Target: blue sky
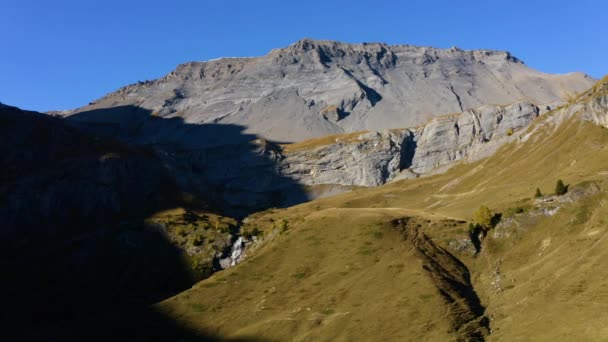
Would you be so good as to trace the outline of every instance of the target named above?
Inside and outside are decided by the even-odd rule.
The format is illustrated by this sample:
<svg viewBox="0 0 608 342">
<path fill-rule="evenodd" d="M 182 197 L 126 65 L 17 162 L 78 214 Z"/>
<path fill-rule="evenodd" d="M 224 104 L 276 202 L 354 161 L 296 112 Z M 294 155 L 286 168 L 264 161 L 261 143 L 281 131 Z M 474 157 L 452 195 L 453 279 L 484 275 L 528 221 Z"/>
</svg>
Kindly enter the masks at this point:
<svg viewBox="0 0 608 342">
<path fill-rule="evenodd" d="M 309 0 L 305 1 L 232 1 L 174 0 L 170 1 L 62 0 L 0 0 L 0 102 L 34 110 L 68 109 L 81 106 L 122 86 L 136 81 L 157 78 L 169 72 L 179 63 L 225 56 L 248 56 L 263 55 L 273 48 L 285 46 L 304 37 L 352 42 L 379 42 L 447 47 L 456 46 L 466 49 L 486 48 L 510 51 L 530 66 L 546 72 L 559 73 L 583 71 L 598 79 L 608 72 L 608 2 L 601 0 L 501 1 L 417 1 L 328 1 Z"/>
</svg>

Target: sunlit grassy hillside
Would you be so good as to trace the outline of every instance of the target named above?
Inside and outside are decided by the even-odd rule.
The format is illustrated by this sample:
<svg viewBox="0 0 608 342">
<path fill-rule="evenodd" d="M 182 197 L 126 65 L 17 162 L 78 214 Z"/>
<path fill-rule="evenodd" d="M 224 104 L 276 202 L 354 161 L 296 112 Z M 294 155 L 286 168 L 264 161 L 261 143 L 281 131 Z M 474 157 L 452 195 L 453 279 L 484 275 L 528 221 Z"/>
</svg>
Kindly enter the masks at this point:
<svg viewBox="0 0 608 342">
<path fill-rule="evenodd" d="M 282 210 L 271 210 L 253 215 L 246 220 L 243 231 L 261 231 L 260 240 L 243 263 L 197 284 L 191 289 L 156 306 L 170 317 L 193 329 L 203 329 L 226 336 L 250 336 L 278 340 L 317 341 L 451 340 L 542 341 L 569 340 L 597 341 L 608 339 L 608 256 L 607 223 L 608 130 L 582 117 L 590 111 L 606 115 L 601 99 L 607 97 L 605 83 L 601 83 L 572 103 L 542 116 L 517 141 L 502 148 L 493 157 L 470 164 L 460 164 L 443 174 L 398 182 L 371 189 L 361 189 Z M 502 215 L 502 221 L 483 238 L 478 254 L 472 251 L 467 221 L 481 204 Z M 557 179 L 564 179 L 570 191 L 564 196 L 552 196 Z M 537 186 L 546 195 L 540 200 L 533 198 Z M 475 307 L 474 300 L 479 300 L 481 308 Z"/>
</svg>

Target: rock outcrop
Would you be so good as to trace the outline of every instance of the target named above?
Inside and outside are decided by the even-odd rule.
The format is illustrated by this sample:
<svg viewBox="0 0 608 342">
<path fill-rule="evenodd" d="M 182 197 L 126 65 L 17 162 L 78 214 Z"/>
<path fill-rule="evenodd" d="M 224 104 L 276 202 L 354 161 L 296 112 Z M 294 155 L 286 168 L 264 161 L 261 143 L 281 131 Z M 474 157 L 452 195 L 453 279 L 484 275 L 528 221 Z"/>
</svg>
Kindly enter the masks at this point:
<svg viewBox="0 0 608 342">
<path fill-rule="evenodd" d="M 320 138 L 317 145 L 314 141 L 288 146 L 283 150 L 284 158 L 280 161 L 281 173 L 307 185 L 332 184 L 360 186 L 377 186 L 393 180 L 413 177 L 443 170 L 461 160 L 474 161 L 490 155 L 505 143 L 516 139 L 522 129 L 526 128 L 539 114 L 539 108 L 530 103 L 520 102 L 507 106 L 487 106 L 477 109 L 433 119 L 424 126 L 413 129 L 398 129 L 379 132 L 368 132 L 335 137 L 329 141 Z"/>
<path fill-rule="evenodd" d="M 163 118 L 181 118 L 188 124 L 214 123 L 243 125 L 247 133 L 254 134 L 268 140 L 290 142 L 300 141 L 331 134 L 418 126 L 438 115 L 460 112 L 490 104 L 505 105 L 522 100 L 539 105 L 564 101 L 569 96 L 588 89 L 595 81 L 583 74 L 548 75 L 529 68 L 508 52 L 485 50 L 466 51 L 456 48 L 442 49 L 404 45 L 392 46 L 380 43 L 349 44 L 332 41 L 320 41 L 304 39 L 285 48 L 273 50 L 265 56 L 253 58 L 224 58 L 216 60 L 183 64 L 167 75 L 157 80 L 140 82 L 122 88 L 77 110 L 64 112 L 64 115 L 125 106 L 139 107 Z"/>
<path fill-rule="evenodd" d="M 416 150 L 412 163 L 411 170 L 418 174 L 422 174 L 430 172 L 437 168 L 448 166 L 453 162 L 465 159 L 469 161 L 473 161 L 489 156 L 499 147 L 506 142 L 513 140 L 519 131 L 528 126 L 539 114 L 539 108 L 530 103 L 519 102 L 508 106 L 485 106 L 478 109 L 466 111 L 460 114 L 446 116 L 433 119 L 419 132 Z"/>
<path fill-rule="evenodd" d="M 580 97 L 589 99 L 581 109 L 580 104 L 575 109 L 571 111 L 584 113 L 582 118 L 591 121 L 598 125 L 608 128 L 608 77 L 605 77 L 604 79 L 586 92 Z"/>
<path fill-rule="evenodd" d="M 415 146 L 415 133 L 407 129 L 361 133 L 348 137 L 337 137 L 331 143 L 317 147 L 291 148 L 287 147 L 284 151 L 284 158 L 280 160 L 281 173 L 306 185 L 335 184 L 339 185 L 376 186 L 391 180 L 403 170 L 410 166 Z"/>
</svg>

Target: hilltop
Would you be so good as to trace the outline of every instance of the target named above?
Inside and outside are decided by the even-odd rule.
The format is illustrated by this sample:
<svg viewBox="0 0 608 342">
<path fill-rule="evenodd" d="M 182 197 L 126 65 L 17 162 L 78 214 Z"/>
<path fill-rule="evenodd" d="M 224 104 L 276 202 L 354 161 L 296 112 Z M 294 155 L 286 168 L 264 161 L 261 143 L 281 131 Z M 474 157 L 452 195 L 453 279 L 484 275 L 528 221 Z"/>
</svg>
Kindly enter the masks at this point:
<svg viewBox="0 0 608 342">
<path fill-rule="evenodd" d="M 171 118 L 178 117 L 191 124 L 212 123 L 241 125 L 246 128 L 245 132 L 269 140 L 283 142 L 294 142 L 331 134 L 418 126 L 439 115 L 460 112 L 487 105 L 506 105 L 518 101 L 527 101 L 540 106 L 562 102 L 591 86 L 595 80 L 581 73 L 558 75 L 546 74 L 532 69 L 508 52 L 488 50 L 464 50 L 454 47 L 449 49 L 377 43 L 350 44 L 333 41 L 303 39 L 287 47 L 273 50 L 263 57 L 243 58 L 224 58 L 203 62 L 192 62 L 179 65 L 174 71 L 159 79 L 129 85 L 75 110 L 61 112 L 65 115 L 104 109 L 109 115 L 94 118 L 99 122 L 121 123 L 121 119 L 111 115 L 112 108 L 129 106 L 148 111 L 158 117 Z"/>
</svg>

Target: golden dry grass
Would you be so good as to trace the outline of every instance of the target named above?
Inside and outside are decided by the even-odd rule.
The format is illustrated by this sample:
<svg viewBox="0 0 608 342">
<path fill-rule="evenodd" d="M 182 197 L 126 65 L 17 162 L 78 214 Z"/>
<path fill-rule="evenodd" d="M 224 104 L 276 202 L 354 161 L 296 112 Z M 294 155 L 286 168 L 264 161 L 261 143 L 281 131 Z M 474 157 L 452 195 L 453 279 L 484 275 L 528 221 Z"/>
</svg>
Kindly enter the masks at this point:
<svg viewBox="0 0 608 342">
<path fill-rule="evenodd" d="M 349 143 L 356 142 L 359 136 L 368 132 L 366 131 L 359 131 L 361 132 L 356 132 L 344 134 L 340 134 L 328 135 L 323 137 L 311 139 L 296 143 L 280 145 L 285 153 L 294 152 L 303 150 L 312 149 L 320 147 L 337 143 Z"/>
<path fill-rule="evenodd" d="M 536 208 L 531 200 L 537 187 L 545 193 L 552 192 L 556 180 L 561 178 L 568 184 L 598 182 L 605 189 L 608 179 L 608 130 L 575 117 L 556 128 L 547 123 L 554 113 L 540 118 L 531 129 L 535 132 L 530 139 L 509 144 L 487 159 L 471 164 L 460 164 L 443 174 L 398 182 L 371 189 L 362 189 L 280 210 L 270 210 L 252 215 L 245 227 L 257 227 L 264 232 L 263 241 L 245 262 L 230 270 L 218 273 L 187 291 L 158 305 L 167 315 L 194 328 L 203 328 L 228 336 L 253 336 L 279 340 L 317 341 L 354 340 L 378 341 L 391 340 L 416 340 L 439 341 L 452 340 L 444 302 L 422 270 L 421 262 L 397 232 L 386 228 L 386 222 L 398 217 L 415 216 L 428 223 L 421 228 L 438 244 L 447 248 L 450 241 L 466 238 L 468 233 L 462 224 L 449 224 L 447 219 L 468 219 L 482 203 L 494 211 L 506 213 L 513 206 L 525 206 L 528 211 Z M 608 209 L 608 196 L 603 191 L 561 205 L 557 215 L 510 214 L 512 225 L 509 237 L 494 238 L 491 231 L 478 256 L 454 252 L 469 268 L 475 290 L 486 307 L 493 333 L 487 339 L 491 341 L 546 341 L 567 340 L 600 341 L 608 338 Z M 304 148 L 330 143 L 335 136 L 307 142 Z M 286 229 L 277 229 L 285 221 Z"/>
</svg>

